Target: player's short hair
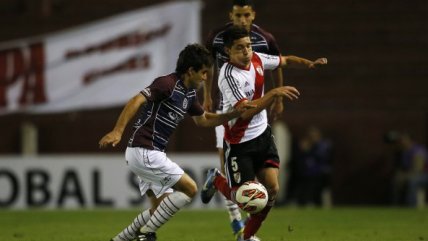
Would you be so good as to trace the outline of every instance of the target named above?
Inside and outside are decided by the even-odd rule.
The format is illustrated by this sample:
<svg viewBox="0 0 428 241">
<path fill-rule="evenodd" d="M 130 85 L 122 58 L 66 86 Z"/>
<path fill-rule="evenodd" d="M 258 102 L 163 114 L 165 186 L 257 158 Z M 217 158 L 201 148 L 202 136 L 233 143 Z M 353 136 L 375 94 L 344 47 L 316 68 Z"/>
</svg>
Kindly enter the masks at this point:
<svg viewBox="0 0 428 241">
<path fill-rule="evenodd" d="M 254 10 L 255 5 L 253 1 L 254 0 L 233 0 L 232 7 L 234 6 L 238 6 L 242 7 L 247 6 L 251 6 Z"/>
<path fill-rule="evenodd" d="M 199 44 L 188 44 L 180 53 L 177 61 L 176 68 L 176 73 L 180 76 L 184 74 L 191 67 L 196 71 L 200 70 L 204 67 L 210 67 L 213 65 L 213 61 L 210 52 L 203 46 Z"/>
<path fill-rule="evenodd" d="M 226 30 L 225 31 L 223 35 L 224 46 L 228 47 L 229 48 L 233 45 L 234 41 L 245 37 L 249 37 L 249 32 L 244 28 L 237 26 L 232 26 Z"/>
</svg>

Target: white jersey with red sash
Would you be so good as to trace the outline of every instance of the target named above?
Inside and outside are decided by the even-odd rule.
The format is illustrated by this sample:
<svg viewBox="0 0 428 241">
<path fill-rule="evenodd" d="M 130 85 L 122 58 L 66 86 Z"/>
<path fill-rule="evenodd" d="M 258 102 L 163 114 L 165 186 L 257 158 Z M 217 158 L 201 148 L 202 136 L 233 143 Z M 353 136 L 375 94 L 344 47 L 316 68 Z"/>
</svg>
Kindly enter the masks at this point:
<svg viewBox="0 0 428 241">
<path fill-rule="evenodd" d="M 223 97 L 223 111 L 227 112 L 244 100 L 255 100 L 262 97 L 264 94 L 264 69 L 276 69 L 280 64 L 280 56 L 270 55 L 254 52 L 252 57 L 250 66 L 246 69 L 229 63 L 225 63 L 220 70 L 218 84 L 220 90 Z M 245 142 L 254 139 L 264 132 L 268 124 L 266 111 L 265 109 L 248 120 L 243 120 L 240 118 L 234 119 L 224 124 L 225 130 L 225 140 L 231 144 L 236 144 Z"/>
</svg>

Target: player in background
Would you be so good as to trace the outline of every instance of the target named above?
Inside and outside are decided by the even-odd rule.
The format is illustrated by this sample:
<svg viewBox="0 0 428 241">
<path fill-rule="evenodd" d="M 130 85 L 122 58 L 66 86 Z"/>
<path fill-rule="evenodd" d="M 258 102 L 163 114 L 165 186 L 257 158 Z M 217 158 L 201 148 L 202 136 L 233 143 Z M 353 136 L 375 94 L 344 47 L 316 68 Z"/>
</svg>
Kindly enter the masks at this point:
<svg viewBox="0 0 428 241">
<path fill-rule="evenodd" d="M 241 114 L 240 118 L 232 120 L 225 124 L 224 148 L 225 166 L 225 177 L 215 168 L 208 171 L 207 178 L 201 193 L 202 203 L 208 203 L 218 189 L 227 199 L 233 202 L 236 189 L 245 182 L 257 179 L 261 183 L 267 188 L 269 196 L 268 204 L 261 212 L 251 215 L 246 223 L 243 234 L 238 236 L 236 240 L 256 241 L 260 240 L 255 235 L 274 204 L 279 188 L 278 178 L 279 158 L 271 129 L 268 124 L 266 108 L 270 107 L 276 100 L 275 91 L 279 89 L 278 87 L 264 95 L 264 70 L 271 70 L 292 64 L 313 67 L 317 64 L 327 64 L 327 59 L 320 59 L 317 63 L 299 58 L 299 62 L 286 56 L 270 55 L 253 52 L 249 32 L 244 28 L 236 26 L 227 29 L 223 35 L 225 50 L 230 59 L 221 67 L 218 80 L 218 86 L 223 98 L 223 113 L 249 103 L 258 106 Z M 293 88 L 295 98 L 298 94 L 297 90 Z"/>
<path fill-rule="evenodd" d="M 210 127 L 216 126 L 240 115 L 245 109 L 236 110 L 221 114 L 208 113 L 204 111 L 196 96 L 196 90 L 207 77 L 207 73 L 212 66 L 212 59 L 208 50 L 201 45 L 193 44 L 186 47 L 179 55 L 175 72 L 171 74 L 157 78 L 147 87 L 138 94 L 129 100 L 119 117 L 113 130 L 104 136 L 99 142 L 100 147 L 104 148 L 110 145 L 115 146 L 120 142 L 124 130 L 131 118 L 140 110 L 139 116 L 134 124 L 134 132 L 129 140 L 125 155 L 126 161 L 129 168 L 139 178 L 141 195 L 147 195 L 151 203 L 151 208 L 140 213 L 129 226 L 111 240 L 116 241 L 127 241 L 136 239 L 140 241 L 156 241 L 156 231 L 172 217 L 179 210 L 190 202 L 197 192 L 196 182 L 176 164 L 167 157 L 165 151 L 169 138 L 186 113 L 190 115 L 198 126 Z M 253 106 L 246 105 L 242 108 L 253 108 Z"/>
<path fill-rule="evenodd" d="M 280 55 L 280 51 L 273 35 L 253 23 L 256 15 L 253 0 L 234 0 L 229 15 L 231 21 L 220 28 L 211 32 L 205 44 L 210 51 L 216 62 L 214 73 L 211 73 L 205 84 L 204 93 L 204 101 L 203 105 L 206 110 L 213 110 L 220 113 L 222 109 L 221 102 L 221 95 L 217 86 L 217 82 L 218 72 L 224 63 L 230 59 L 224 49 L 223 35 L 226 30 L 234 26 L 244 27 L 250 34 L 250 39 L 253 51 L 277 56 Z M 234 234 L 239 236 L 239 233 L 242 232 L 244 226 L 238 206 L 226 199 L 225 201 Z M 310 61 L 296 56 L 285 56 L 286 60 L 286 67 L 297 68 L 312 68 L 317 66 L 323 64 L 322 59 L 318 59 L 314 61 Z M 224 173 L 224 152 L 223 148 L 224 126 L 218 126 L 215 128 L 216 140 L 216 146 L 219 154 L 221 171 Z M 270 115 L 274 121 L 283 113 L 283 102 L 282 98 L 276 98 L 270 109 Z M 283 86 L 283 77 L 282 68 L 276 68 L 278 69 L 266 71 L 271 80 L 275 79 L 273 86 L 276 87 Z M 214 94 L 214 98 L 212 98 L 211 94 Z"/>
</svg>

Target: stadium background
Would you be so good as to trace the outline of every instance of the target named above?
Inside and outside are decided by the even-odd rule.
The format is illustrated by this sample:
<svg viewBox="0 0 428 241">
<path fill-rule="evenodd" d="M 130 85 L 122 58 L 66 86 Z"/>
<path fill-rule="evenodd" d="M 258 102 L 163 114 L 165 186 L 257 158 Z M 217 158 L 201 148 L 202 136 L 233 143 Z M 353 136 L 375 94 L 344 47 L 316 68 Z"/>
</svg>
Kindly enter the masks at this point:
<svg viewBox="0 0 428 241">
<path fill-rule="evenodd" d="M 335 204 L 387 204 L 388 185 L 394 165 L 382 137 L 389 130 L 407 130 L 420 142 L 426 144 L 428 139 L 428 74 L 426 52 L 428 41 L 428 2 L 420 0 L 410 1 L 373 1 L 335 0 L 326 2 L 317 0 L 289 1 L 272 0 L 256 2 L 257 17 L 255 22 L 264 27 L 275 35 L 283 53 L 313 58 L 327 56 L 330 64 L 322 70 L 313 72 L 286 71 L 286 84 L 297 86 L 303 95 L 298 102 L 288 103 L 282 119 L 286 122 L 293 135 L 300 135 L 308 125 L 318 125 L 335 145 L 333 164 L 333 196 Z M 16 114 L 0 116 L 0 155 L 19 155 L 21 151 L 21 123 L 29 120 L 39 128 L 39 154 L 99 154 L 97 143 L 100 137 L 112 127 L 122 107 L 104 110 L 78 111 L 63 114 L 41 115 Z M 64 0 L 2 0 L 0 4 L 0 42 L 47 33 L 74 26 L 125 11 L 166 1 L 146 1 L 124 0 L 119 1 L 81 0 L 68 1 Z M 188 118 L 176 132 L 169 146 L 169 152 L 214 152 L 214 132 L 210 129 L 196 128 Z M 228 21 L 229 1 L 221 0 L 205 0 L 202 12 L 202 34 L 206 37 L 207 31 Z M 118 148 L 108 152 L 123 152 L 124 143 Z M 51 2 L 51 8 L 42 8 L 43 3 Z M 191 139 L 187 138 L 190 131 L 195 136 Z M 86 123 L 98 123 L 94 127 Z"/>
</svg>

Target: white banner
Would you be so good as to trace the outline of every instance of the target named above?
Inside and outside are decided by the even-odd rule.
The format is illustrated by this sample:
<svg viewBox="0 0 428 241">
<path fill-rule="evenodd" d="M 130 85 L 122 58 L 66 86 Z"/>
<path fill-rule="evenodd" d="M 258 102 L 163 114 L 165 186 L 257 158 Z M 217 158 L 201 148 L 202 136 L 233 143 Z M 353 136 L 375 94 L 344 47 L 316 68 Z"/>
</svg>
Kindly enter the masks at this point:
<svg viewBox="0 0 428 241">
<path fill-rule="evenodd" d="M 156 77 L 174 72 L 178 53 L 188 44 L 200 41 L 200 14 L 201 4 L 198 0 L 185 2 L 173 2 L 135 11 L 70 30 L 44 37 L 39 41 L 21 41 L 4 46 L 0 46 L 0 115 L 19 111 L 40 113 L 47 112 L 59 112 L 79 109 L 102 108 L 121 105 L 153 81 Z"/>
<path fill-rule="evenodd" d="M 136 177 L 127 167 L 123 155 L 91 155 L 77 156 L 48 156 L 24 158 L 20 157 L 10 157 L 0 156 L 0 208 L 15 209 L 38 208 L 54 209 L 61 208 L 70 209 L 103 207 L 114 208 L 140 208 L 149 206 L 148 198 L 141 198 Z M 196 182 L 200 191 L 208 169 L 219 165 L 218 156 L 214 154 L 170 154 L 169 158 L 179 164 Z M 202 204 L 199 193 L 188 207 L 193 208 L 220 208 L 224 206 L 223 200 L 218 193 L 208 205 Z"/>
</svg>

